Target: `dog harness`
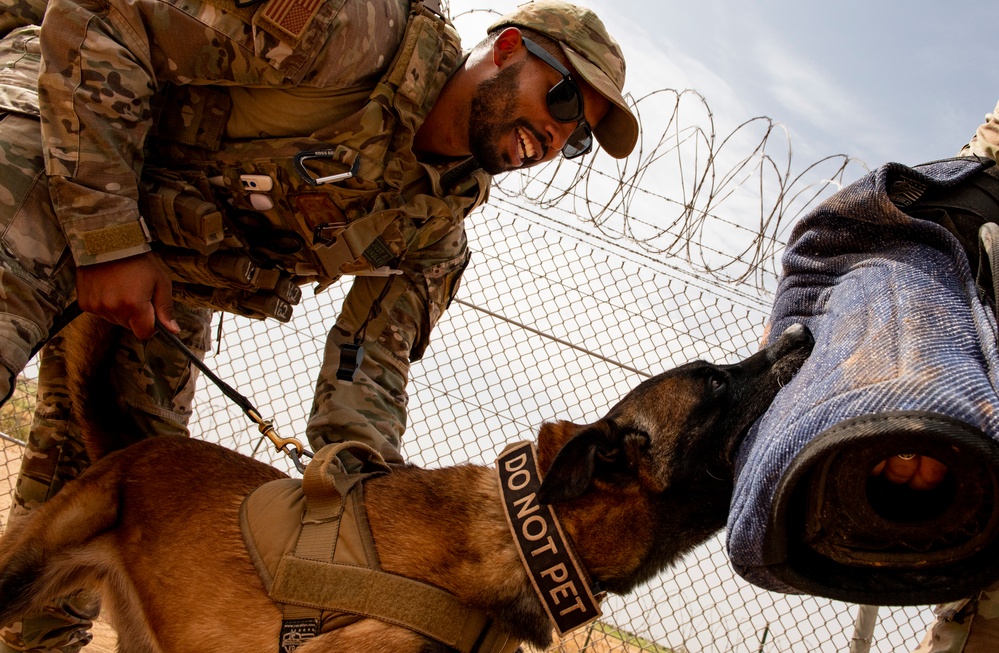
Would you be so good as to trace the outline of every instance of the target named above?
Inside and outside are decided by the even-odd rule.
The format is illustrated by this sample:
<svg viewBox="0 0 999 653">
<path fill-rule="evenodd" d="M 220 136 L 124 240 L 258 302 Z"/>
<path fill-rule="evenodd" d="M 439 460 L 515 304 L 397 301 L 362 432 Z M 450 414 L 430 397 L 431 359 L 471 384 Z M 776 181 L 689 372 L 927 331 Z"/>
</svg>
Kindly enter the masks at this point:
<svg viewBox="0 0 999 653">
<path fill-rule="evenodd" d="M 391 471 L 376 451 L 360 443 L 340 443 L 322 448 L 306 468 L 303 479 L 280 479 L 263 485 L 245 498 L 240 511 L 240 524 L 248 552 L 271 599 L 283 607 L 283 619 L 279 652 L 289 653 L 313 637 L 370 617 L 407 628 L 436 640 L 463 653 L 514 653 L 520 642 L 498 628 L 486 614 L 462 604 L 454 595 L 430 585 L 381 570 L 364 507 L 362 480 Z M 364 461 L 368 473 L 350 474 L 342 472 L 337 455 L 344 450 Z"/>
<path fill-rule="evenodd" d="M 999 358 L 993 284 L 999 250 L 999 181 L 988 161 L 965 157 L 912 167 L 889 163 L 834 195 L 796 225 L 783 260 L 783 271 L 771 317 L 770 334 L 778 334 L 795 322 L 806 324 L 815 338 L 814 352 L 743 441 L 737 461 L 735 489 L 728 524 L 728 550 L 736 571 L 758 586 L 781 592 L 813 594 L 860 604 L 922 605 L 959 599 L 999 580 Z M 870 474 L 877 463 L 901 453 L 933 457 L 948 466 L 948 477 L 934 490 L 917 492 Z"/>
</svg>

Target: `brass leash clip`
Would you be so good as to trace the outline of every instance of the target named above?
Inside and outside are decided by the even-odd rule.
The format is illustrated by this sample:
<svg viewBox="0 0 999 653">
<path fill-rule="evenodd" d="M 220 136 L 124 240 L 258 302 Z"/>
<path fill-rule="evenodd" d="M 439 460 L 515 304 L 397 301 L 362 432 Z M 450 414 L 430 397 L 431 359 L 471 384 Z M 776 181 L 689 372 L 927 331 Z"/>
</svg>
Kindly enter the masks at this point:
<svg viewBox="0 0 999 653">
<path fill-rule="evenodd" d="M 284 438 L 279 436 L 276 429 L 273 425 L 273 421 L 265 420 L 257 413 L 255 409 L 251 409 L 246 411 L 247 416 L 255 423 L 256 423 L 261 434 L 267 438 L 274 444 L 278 451 L 282 451 L 291 457 L 296 468 L 300 473 L 304 473 L 305 467 L 301 460 L 302 456 L 312 457 L 311 453 L 307 451 L 299 440 L 294 438 Z"/>
<path fill-rule="evenodd" d="M 312 458 L 312 453 L 306 450 L 301 442 L 293 438 L 283 438 L 279 437 L 272 423 L 263 419 L 247 398 L 240 394 L 216 375 L 174 334 L 169 331 L 157 321 L 157 331 L 175 346 L 200 370 L 231 400 L 239 406 L 244 412 L 258 427 L 259 431 L 273 443 L 279 451 L 282 451 L 291 457 L 296 468 L 300 473 L 304 473 L 305 467 L 301 460 L 303 456 Z"/>
</svg>

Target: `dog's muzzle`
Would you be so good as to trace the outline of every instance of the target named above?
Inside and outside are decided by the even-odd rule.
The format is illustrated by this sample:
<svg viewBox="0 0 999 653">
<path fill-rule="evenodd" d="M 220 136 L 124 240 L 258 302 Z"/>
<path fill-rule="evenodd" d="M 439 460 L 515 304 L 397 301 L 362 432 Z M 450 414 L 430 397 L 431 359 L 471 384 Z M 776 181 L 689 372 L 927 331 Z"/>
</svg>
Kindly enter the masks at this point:
<svg viewBox="0 0 999 653">
<path fill-rule="evenodd" d="M 964 598 L 999 579 L 999 360 L 995 314 L 979 288 L 968 260 L 988 262 L 988 252 L 964 251 L 978 240 L 967 235 L 989 221 L 999 221 L 999 179 L 986 170 L 990 164 L 976 159 L 955 159 L 911 168 L 889 163 L 832 197 L 796 226 L 784 258 L 784 272 L 771 317 L 773 334 L 795 322 L 805 323 L 817 340 L 812 355 L 746 437 L 738 456 L 736 486 L 728 527 L 729 552 L 736 570 L 751 582 L 771 590 L 812 594 L 856 603 L 894 605 L 920 605 Z M 915 491 L 870 473 L 879 462 L 902 453 L 933 457 L 948 467 L 946 479 L 933 490 Z"/>
</svg>

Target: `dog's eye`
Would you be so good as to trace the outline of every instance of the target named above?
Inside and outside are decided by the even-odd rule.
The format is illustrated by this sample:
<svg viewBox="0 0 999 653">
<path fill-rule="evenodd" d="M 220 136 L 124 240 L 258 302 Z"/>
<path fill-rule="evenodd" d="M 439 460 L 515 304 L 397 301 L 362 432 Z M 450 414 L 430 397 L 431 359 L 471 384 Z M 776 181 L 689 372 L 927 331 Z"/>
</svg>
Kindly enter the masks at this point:
<svg viewBox="0 0 999 653">
<path fill-rule="evenodd" d="M 710 377 L 709 382 L 710 389 L 713 394 L 717 395 L 725 391 L 727 384 L 727 380 L 722 375 L 716 374 Z"/>
</svg>

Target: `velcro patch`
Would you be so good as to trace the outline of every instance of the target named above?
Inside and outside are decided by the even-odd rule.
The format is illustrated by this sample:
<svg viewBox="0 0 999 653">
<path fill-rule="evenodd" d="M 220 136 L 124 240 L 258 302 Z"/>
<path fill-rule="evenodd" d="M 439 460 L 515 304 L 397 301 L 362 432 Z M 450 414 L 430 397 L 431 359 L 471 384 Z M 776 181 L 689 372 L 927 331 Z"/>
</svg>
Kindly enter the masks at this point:
<svg viewBox="0 0 999 653">
<path fill-rule="evenodd" d="M 538 504 L 537 495 L 541 482 L 536 465 L 536 455 L 533 442 L 522 442 L 507 447 L 496 461 L 504 509 L 522 561 L 528 572 L 536 592 L 557 631 L 562 636 L 597 619 L 602 614 L 599 605 L 592 593 L 586 576 L 572 552 L 551 506 Z"/>
<path fill-rule="evenodd" d="M 344 227 L 348 221 L 346 215 L 333 201 L 327 193 L 308 193 L 296 195 L 291 198 L 299 214 L 304 216 L 308 225 L 313 228 L 321 225 L 331 227 Z"/>
<path fill-rule="evenodd" d="M 901 176 L 889 184 L 888 191 L 889 198 L 898 208 L 903 209 L 912 205 L 920 199 L 927 189 L 926 184 L 913 178 L 905 176 Z"/>
<path fill-rule="evenodd" d="M 396 257 L 386 244 L 379 238 L 377 238 L 364 250 L 363 255 L 371 264 L 372 268 L 376 269 L 387 265 L 395 259 Z"/>
<path fill-rule="evenodd" d="M 307 27 L 322 4 L 322 0 L 270 0 L 259 14 L 259 21 L 268 25 L 297 43 L 302 37 Z"/>
<path fill-rule="evenodd" d="M 149 235 L 142 220 L 132 222 L 124 223 L 82 233 L 80 236 L 89 255 L 97 256 L 141 246 L 149 242 Z"/>
</svg>

